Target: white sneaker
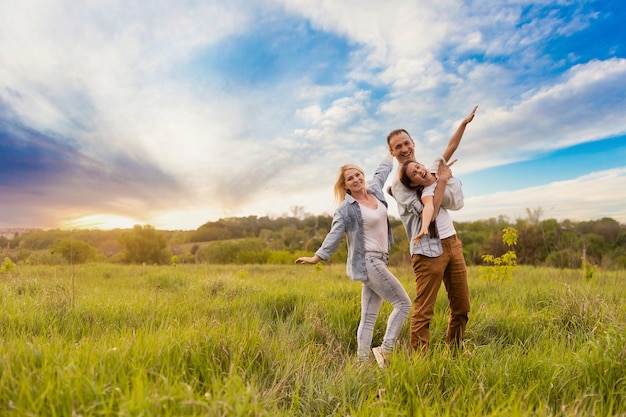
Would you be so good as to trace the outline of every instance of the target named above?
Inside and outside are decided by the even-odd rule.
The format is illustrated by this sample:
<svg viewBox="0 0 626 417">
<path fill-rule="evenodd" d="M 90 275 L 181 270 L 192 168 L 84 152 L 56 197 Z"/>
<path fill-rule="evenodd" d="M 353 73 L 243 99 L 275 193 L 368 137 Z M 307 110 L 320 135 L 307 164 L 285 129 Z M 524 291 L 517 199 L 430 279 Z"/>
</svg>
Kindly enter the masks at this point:
<svg viewBox="0 0 626 417">
<path fill-rule="evenodd" d="M 386 367 L 386 363 L 388 356 L 388 352 L 385 351 L 382 347 L 383 346 L 378 346 L 380 347 L 371 348 L 377 363 L 380 368 L 384 368 Z"/>
</svg>

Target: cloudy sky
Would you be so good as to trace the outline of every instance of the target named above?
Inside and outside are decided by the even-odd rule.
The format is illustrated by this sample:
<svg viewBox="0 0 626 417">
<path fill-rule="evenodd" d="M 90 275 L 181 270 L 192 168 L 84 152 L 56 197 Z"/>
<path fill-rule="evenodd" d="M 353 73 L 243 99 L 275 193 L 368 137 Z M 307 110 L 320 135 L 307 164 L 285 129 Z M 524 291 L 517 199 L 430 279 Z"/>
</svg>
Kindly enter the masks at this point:
<svg viewBox="0 0 626 417">
<path fill-rule="evenodd" d="M 453 171 L 464 183 L 466 208 L 453 214 L 454 220 L 467 221 L 503 216 L 513 220 L 540 209 L 543 218 L 589 220 L 610 217 L 626 224 L 626 4 L 623 0 L 486 0 L 476 1 L 272 0 L 190 1 L 93 0 L 0 0 L 0 227 L 107 228 L 149 224 L 157 228 L 191 230 L 222 217 L 333 213 L 332 188 L 339 165 L 350 162 L 363 166 L 368 177 L 387 153 L 385 137 L 391 129 L 406 128 L 415 139 L 417 159 L 427 163 L 443 151 L 451 134 L 475 104 L 480 106 L 462 141 Z M 398 215 L 392 201 L 390 215 Z"/>
</svg>

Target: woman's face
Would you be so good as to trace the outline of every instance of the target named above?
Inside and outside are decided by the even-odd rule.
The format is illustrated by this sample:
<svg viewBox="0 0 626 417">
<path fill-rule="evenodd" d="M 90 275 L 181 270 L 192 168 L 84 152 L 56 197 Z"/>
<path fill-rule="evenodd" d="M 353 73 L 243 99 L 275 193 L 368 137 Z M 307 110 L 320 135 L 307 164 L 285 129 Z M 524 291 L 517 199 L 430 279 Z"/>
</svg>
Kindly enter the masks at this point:
<svg viewBox="0 0 626 417">
<path fill-rule="evenodd" d="M 366 185 L 365 179 L 363 173 L 357 169 L 353 168 L 349 168 L 344 171 L 344 183 L 346 190 L 348 190 L 352 193 L 363 191 Z"/>
<path fill-rule="evenodd" d="M 420 185 L 425 186 L 433 184 L 437 180 L 430 172 L 426 167 L 419 163 L 415 162 L 410 162 L 406 169 L 406 173 L 411 181 L 411 185 L 416 186 Z"/>
</svg>

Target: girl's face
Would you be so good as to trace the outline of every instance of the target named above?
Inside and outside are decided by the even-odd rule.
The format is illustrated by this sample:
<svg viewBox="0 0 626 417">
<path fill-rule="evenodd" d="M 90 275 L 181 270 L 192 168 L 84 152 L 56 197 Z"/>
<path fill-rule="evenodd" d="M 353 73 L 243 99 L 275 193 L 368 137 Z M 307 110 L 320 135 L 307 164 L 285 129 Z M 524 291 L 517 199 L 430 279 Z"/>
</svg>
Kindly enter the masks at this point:
<svg viewBox="0 0 626 417">
<path fill-rule="evenodd" d="M 426 167 L 419 163 L 415 162 L 410 162 L 406 169 L 406 174 L 411 181 L 411 185 L 416 186 L 420 185 L 425 186 L 433 184 L 437 180 L 433 175 Z"/>
<path fill-rule="evenodd" d="M 350 168 L 344 171 L 344 183 L 346 190 L 348 190 L 352 193 L 363 191 L 366 185 L 365 179 L 363 173 L 357 169 L 353 168 Z"/>
</svg>

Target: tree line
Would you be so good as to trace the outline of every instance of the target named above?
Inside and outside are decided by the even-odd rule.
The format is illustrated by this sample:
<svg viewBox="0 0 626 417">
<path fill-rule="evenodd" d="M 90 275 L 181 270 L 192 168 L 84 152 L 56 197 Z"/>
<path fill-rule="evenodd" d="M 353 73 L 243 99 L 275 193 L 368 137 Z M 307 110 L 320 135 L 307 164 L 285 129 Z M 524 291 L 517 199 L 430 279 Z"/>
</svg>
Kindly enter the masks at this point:
<svg viewBox="0 0 626 417">
<path fill-rule="evenodd" d="M 138 225 L 131 229 L 97 230 L 35 230 L 10 238 L 0 236 L 0 254 L 17 263 L 41 264 L 78 263 L 93 261 L 105 262 L 162 264 L 175 263 L 290 263 L 299 256 L 313 253 L 319 247 L 330 228 L 332 215 L 310 215 L 298 213 L 275 218 L 253 216 L 225 218 L 205 223 L 195 230 L 182 231 L 158 230 L 149 225 Z M 626 226 L 610 218 L 584 221 L 541 219 L 541 209 L 527 210 L 527 217 L 510 221 L 505 216 L 470 222 L 454 222 L 458 235 L 463 242 L 465 258 L 468 265 L 481 265 L 483 255 L 501 256 L 510 249 L 502 242 L 502 231 L 510 226 L 517 230 L 518 238 L 515 250 L 519 264 L 565 268 L 580 268 L 584 261 L 608 269 L 626 269 Z M 390 251 L 390 265 L 409 264 L 408 240 L 400 219 L 391 218 L 395 242 Z M 344 263 L 347 253 L 344 242 L 343 247 L 331 258 L 330 262 Z"/>
</svg>

